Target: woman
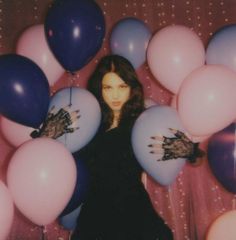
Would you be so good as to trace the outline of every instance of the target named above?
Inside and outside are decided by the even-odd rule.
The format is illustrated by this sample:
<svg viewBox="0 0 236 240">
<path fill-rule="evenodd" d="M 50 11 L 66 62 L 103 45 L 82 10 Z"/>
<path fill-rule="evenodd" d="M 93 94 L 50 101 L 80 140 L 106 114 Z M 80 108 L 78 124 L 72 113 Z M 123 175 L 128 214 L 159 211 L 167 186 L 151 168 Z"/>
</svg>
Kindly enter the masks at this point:
<svg viewBox="0 0 236 240">
<path fill-rule="evenodd" d="M 149 197 L 142 183 L 141 178 L 142 170 L 134 155 L 131 144 L 131 133 L 134 122 L 144 109 L 144 99 L 142 86 L 139 82 L 134 69 L 128 60 L 120 56 L 114 55 L 110 55 L 102 58 L 88 82 L 88 88 L 94 95 L 100 104 L 102 113 L 102 119 L 100 128 L 97 134 L 89 144 L 75 154 L 77 159 L 83 159 L 87 165 L 90 172 L 91 180 L 87 198 L 82 207 L 78 219 L 77 226 L 71 237 L 72 240 L 172 240 L 173 236 L 170 229 L 158 215 L 155 211 L 152 205 Z M 169 138 L 162 136 L 149 136 L 154 140 L 159 142 L 156 144 L 150 144 L 149 147 L 153 149 L 151 153 L 162 152 L 163 154 L 162 161 L 180 157 L 185 157 L 193 161 L 199 153 L 198 147 L 187 138 L 182 132 L 172 129 L 171 130 L 176 137 Z M 69 132 L 77 130 L 69 127 L 73 122 L 79 118 L 78 111 L 70 113 L 64 108 L 55 113 L 52 111 L 42 127 L 39 131 L 33 132 L 36 137 L 41 136 L 47 136 L 55 138 Z"/>
<path fill-rule="evenodd" d="M 161 218 L 157 214 L 153 208 L 148 195 L 141 181 L 141 176 L 142 170 L 135 158 L 131 144 L 131 132 L 134 122 L 144 109 L 144 99 L 142 87 L 138 80 L 134 69 L 130 63 L 123 57 L 115 55 L 111 55 L 101 59 L 90 79 L 88 83 L 88 88 L 94 95 L 100 103 L 102 114 L 102 120 L 100 129 L 94 139 L 83 149 L 77 153 L 77 157 L 85 159 L 90 171 L 91 179 L 91 184 L 87 199 L 84 203 L 78 219 L 78 223 L 71 239 L 86 240 L 154 240 L 158 239 L 163 240 L 168 240 L 173 239 L 171 231 Z"/>
</svg>

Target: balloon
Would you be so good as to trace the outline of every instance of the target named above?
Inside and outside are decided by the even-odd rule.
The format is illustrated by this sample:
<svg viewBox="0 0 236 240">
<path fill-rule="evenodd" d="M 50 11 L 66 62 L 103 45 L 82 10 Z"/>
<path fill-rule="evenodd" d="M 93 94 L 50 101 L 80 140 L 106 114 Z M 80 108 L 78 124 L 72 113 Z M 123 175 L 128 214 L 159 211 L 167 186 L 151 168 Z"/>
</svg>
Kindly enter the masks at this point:
<svg viewBox="0 0 236 240">
<path fill-rule="evenodd" d="M 64 72 L 64 70 L 62 67 L 55 58 L 48 46 L 45 36 L 44 27 L 44 25 L 40 24 L 31 27 L 24 31 L 22 35 L 20 37 L 17 43 L 16 52 L 18 54 L 27 57 L 36 63 L 43 71 L 47 77 L 49 84 L 49 85 L 53 85 L 60 77 Z"/>
<path fill-rule="evenodd" d="M 29 219 L 34 223 L 40 225 L 46 225 L 52 223 L 58 216 L 65 207 L 72 195 L 76 181 L 76 166 L 72 155 L 61 143 L 49 138 L 38 138 L 25 143 L 18 148 L 12 157 L 7 172 L 7 182 L 17 208 Z"/>
<path fill-rule="evenodd" d="M 235 71 L 236 71 L 236 60 L 235 62 L 236 54 L 236 50 L 235 46 L 236 38 L 236 24 L 231 24 L 233 25 L 226 26 L 222 28 L 221 28 L 216 32 L 214 34 L 210 40 L 207 47 L 206 52 L 206 63 L 209 64 L 221 64 Z"/>
<path fill-rule="evenodd" d="M 173 137 L 173 135 L 170 131 L 169 128 L 177 129 L 181 131 L 184 131 L 178 116 L 176 110 L 167 106 L 152 106 L 144 111 L 135 122 L 132 132 L 132 144 L 135 155 L 140 164 L 146 172 L 156 180 L 159 184 L 166 186 L 170 185 L 176 178 L 185 163 L 185 159 L 181 158 L 168 160 L 169 161 L 156 161 L 162 157 L 162 154 L 151 154 L 148 145 L 154 141 L 149 137 L 157 135 L 163 135 L 167 137 Z"/>
<path fill-rule="evenodd" d="M 236 157 L 235 152 L 236 154 L 235 143 L 235 133 L 236 127 L 235 123 L 228 125 L 227 127 L 211 136 L 209 140 L 208 147 L 208 159 L 209 165 L 213 173 L 218 180 L 224 187 L 226 189 L 231 192 L 236 193 L 236 174 L 235 170 L 236 164 Z"/>
<path fill-rule="evenodd" d="M 99 104 L 96 99 L 88 90 L 82 88 L 74 87 L 70 88 L 66 88 L 62 89 L 55 94 L 52 98 L 50 102 L 50 108 L 54 105 L 56 111 L 61 108 L 65 107 L 71 104 L 70 111 L 80 110 L 79 115 L 81 116 L 71 127 L 75 128 L 79 127 L 80 128 L 72 133 L 68 133 L 56 139 L 62 143 L 72 152 L 74 152 L 80 149 L 88 143 L 92 139 L 99 127 L 101 118 L 101 113 Z"/>
<path fill-rule="evenodd" d="M 151 32 L 146 24 L 142 21 L 138 19 L 129 17 L 121 20 L 113 27 L 111 34 L 110 40 L 110 44 L 111 50 L 113 54 L 117 54 L 126 58 L 131 62 L 135 69 L 136 69 L 144 63 L 146 59 L 146 51 L 149 40 L 151 37 Z"/>
<path fill-rule="evenodd" d="M 189 133 L 188 132 L 188 136 L 191 140 L 192 141 L 195 143 L 203 142 L 204 141 L 210 137 L 210 135 L 205 135 L 199 136 L 193 135 Z M 178 95 L 174 95 L 171 100 L 170 106 L 175 109 L 177 109 Z"/>
<path fill-rule="evenodd" d="M 94 0 L 55 0 L 47 14 L 45 24 L 45 31 L 47 40 L 50 47 L 55 56 L 64 68 L 68 71 L 73 72 L 80 69 L 88 63 L 95 55 L 101 47 L 105 33 L 105 22 L 102 10 L 101 10 Z"/>
<path fill-rule="evenodd" d="M 162 29 L 155 34 L 150 41 L 147 50 L 147 58 L 148 64 L 152 73 L 157 80 L 165 87 L 173 93 L 177 94 L 184 78 L 189 74 L 195 69 L 200 67 L 204 64 L 205 60 L 205 53 L 204 46 L 197 34 L 190 29 L 184 26 L 178 25 L 173 26 L 168 26 Z"/>
<path fill-rule="evenodd" d="M 235 240 L 236 238 L 236 230 L 235 226 L 236 218 L 236 212 L 235 210 L 231 210 L 219 216 L 211 225 L 207 234 L 206 240 L 223 240 L 221 239 L 228 240 Z"/>
<path fill-rule="evenodd" d="M 7 237 L 10 231 L 12 225 L 14 214 L 14 209 L 12 197 L 8 189 L 2 181 L 0 181 L 0 213 L 1 211 L 0 218 L 0 239 L 2 240 L 7 239 Z"/>
<path fill-rule="evenodd" d="M 42 71 L 34 62 L 27 58 L 16 54 L 7 54 L 0 56 L 0 113 L 6 117 L 14 121 L 24 125 L 36 128 L 43 122 L 47 114 L 49 102 L 49 85 L 47 79 Z"/>
<path fill-rule="evenodd" d="M 10 144 L 16 147 L 18 147 L 23 143 L 27 141 L 32 139 L 30 135 L 32 131 L 33 131 L 36 129 L 19 124 L 6 118 L 2 116 L 1 115 L 0 124 L 0 128 L 3 135 Z"/>
<path fill-rule="evenodd" d="M 74 230 L 77 224 L 77 219 L 81 210 L 82 205 L 81 205 L 74 210 L 68 214 L 59 218 L 59 222 L 61 226 L 62 225 L 65 229 L 70 230 Z"/>
<path fill-rule="evenodd" d="M 206 135 L 210 135 L 222 129 L 231 123 L 236 117 L 236 95 L 236 74 L 231 70 L 221 65 L 207 65 L 200 68 L 191 73 L 184 81 L 181 87 L 178 97 L 178 110 L 182 123 L 190 134 L 198 136 Z"/>
<path fill-rule="evenodd" d="M 84 163 L 82 159 L 79 159 L 79 156 L 76 156 L 74 155 L 77 171 L 77 178 L 75 188 L 72 196 L 70 200 L 67 205 L 63 211 L 60 215 L 61 217 L 67 215 L 73 211 L 85 200 L 89 185 L 89 174 L 85 164 Z"/>
</svg>

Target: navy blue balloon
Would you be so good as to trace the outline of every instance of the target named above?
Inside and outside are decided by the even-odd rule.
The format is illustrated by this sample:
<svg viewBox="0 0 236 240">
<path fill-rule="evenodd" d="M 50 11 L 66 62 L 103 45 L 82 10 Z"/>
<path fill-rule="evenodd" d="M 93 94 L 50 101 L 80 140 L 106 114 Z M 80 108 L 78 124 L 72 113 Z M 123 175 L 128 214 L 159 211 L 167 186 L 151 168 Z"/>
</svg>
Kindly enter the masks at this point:
<svg viewBox="0 0 236 240">
<path fill-rule="evenodd" d="M 67 215 L 80 206 L 82 202 L 84 202 L 85 199 L 88 191 L 89 179 L 89 174 L 86 166 L 83 159 L 79 159 L 79 156 L 73 155 L 75 159 L 77 171 L 77 177 L 76 184 L 73 195 L 67 205 L 63 211 L 60 215 L 60 217 Z"/>
<path fill-rule="evenodd" d="M 235 133 L 236 129 L 236 124 L 234 123 L 224 129 L 216 133 L 209 139 L 208 150 L 208 161 L 211 169 L 216 178 L 223 186 L 227 190 L 235 194 L 236 192 L 236 141 L 235 143 L 236 137 Z"/>
<path fill-rule="evenodd" d="M 0 56 L 0 113 L 4 116 L 18 123 L 35 128 L 39 127 L 41 123 L 45 120 L 48 111 L 50 92 L 48 81 L 45 75 L 41 69 L 34 62 L 27 58 L 16 54 L 8 54 Z"/>
<path fill-rule="evenodd" d="M 82 205 L 81 205 L 74 210 L 68 214 L 64 216 L 60 217 L 59 218 L 58 220 L 60 225 L 64 227 L 66 229 L 72 231 L 76 228 L 77 222 L 78 217 L 80 213 Z"/>
<path fill-rule="evenodd" d="M 100 48 L 102 44 L 105 33 L 105 22 L 102 10 L 100 8 L 94 0 L 55 0 L 48 12 L 45 22 L 45 31 L 47 40 L 50 48 L 59 62 L 64 68 L 66 71 L 73 72 L 80 69 L 88 63 L 93 58 Z"/>
</svg>

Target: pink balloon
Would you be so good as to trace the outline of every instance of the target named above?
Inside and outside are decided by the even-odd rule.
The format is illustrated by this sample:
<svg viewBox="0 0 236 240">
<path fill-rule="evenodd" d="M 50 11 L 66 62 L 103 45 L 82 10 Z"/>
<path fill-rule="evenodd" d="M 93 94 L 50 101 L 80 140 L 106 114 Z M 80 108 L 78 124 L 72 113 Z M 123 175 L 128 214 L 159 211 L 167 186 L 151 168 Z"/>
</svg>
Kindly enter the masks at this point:
<svg viewBox="0 0 236 240">
<path fill-rule="evenodd" d="M 0 124 L 0 128 L 3 135 L 10 144 L 16 147 L 20 146 L 23 143 L 27 141 L 32 139 L 30 136 L 31 132 L 36 129 L 14 122 L 8 119 L 2 116 L 1 115 Z"/>
<path fill-rule="evenodd" d="M 45 36 L 44 29 L 44 27 L 41 23 L 40 25 L 36 25 L 29 28 L 25 31 L 23 33 L 20 37 L 17 43 L 16 53 L 24 56 L 27 57 L 32 60 L 42 69 L 46 76 L 50 85 L 53 85 L 60 77 L 64 73 L 64 69 L 63 68 L 58 62 L 50 50 L 47 43 Z"/>
<path fill-rule="evenodd" d="M 178 25 L 166 27 L 157 32 L 152 38 L 149 43 L 147 51 L 147 61 L 151 71 L 154 76 L 162 85 L 175 94 L 178 93 L 180 86 L 185 77 L 191 72 L 195 69 L 203 65 L 205 61 L 205 53 L 204 46 L 202 42 L 195 32 L 188 28 L 184 26 Z"/>
<path fill-rule="evenodd" d="M 2 240 L 6 239 L 10 231 L 12 225 L 14 213 L 14 209 L 12 197 L 9 191 L 5 185 L 1 180 L 0 182 L 0 239 Z"/>
<path fill-rule="evenodd" d="M 235 240 L 236 238 L 236 229 L 235 225 L 236 221 L 236 210 L 232 210 L 223 214 L 214 221 L 211 225 L 207 234 L 207 236 L 206 240 Z"/>
<path fill-rule="evenodd" d="M 178 111 L 183 124 L 190 134 L 198 136 L 210 135 L 224 128 L 232 122 L 236 117 L 236 73 L 222 65 L 206 65 L 193 72 L 186 78 L 181 87 L 178 97 Z"/>
<path fill-rule="evenodd" d="M 76 166 L 73 157 L 69 151 L 59 142 L 49 138 L 39 138 L 27 142 L 20 146 L 15 153 L 10 161 L 9 167 L 7 173 L 7 180 L 9 188 L 13 196 L 14 201 L 19 210 L 29 219 L 34 223 L 40 225 L 46 225 L 54 221 L 65 207 L 72 195 L 76 181 Z"/>
<path fill-rule="evenodd" d="M 198 136 L 197 136 L 187 133 L 188 136 L 191 140 L 192 141 L 196 143 L 205 141 L 207 139 L 211 136 L 210 135 Z M 170 106 L 175 109 L 177 109 L 178 103 L 178 95 L 174 95 L 171 100 Z"/>
</svg>

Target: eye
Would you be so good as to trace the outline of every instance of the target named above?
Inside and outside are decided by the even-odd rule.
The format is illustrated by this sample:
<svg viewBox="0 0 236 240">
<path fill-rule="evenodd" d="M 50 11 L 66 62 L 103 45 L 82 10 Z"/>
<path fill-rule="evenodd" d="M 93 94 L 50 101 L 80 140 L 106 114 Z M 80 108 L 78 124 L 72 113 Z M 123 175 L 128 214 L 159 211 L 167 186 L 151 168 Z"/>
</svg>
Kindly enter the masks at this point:
<svg viewBox="0 0 236 240">
<path fill-rule="evenodd" d="M 102 87 L 104 90 L 108 90 L 112 88 L 111 87 L 107 85 L 105 85 Z"/>
<path fill-rule="evenodd" d="M 126 88 L 130 87 L 126 84 L 122 84 L 121 86 L 120 84 L 120 88 Z"/>
</svg>

